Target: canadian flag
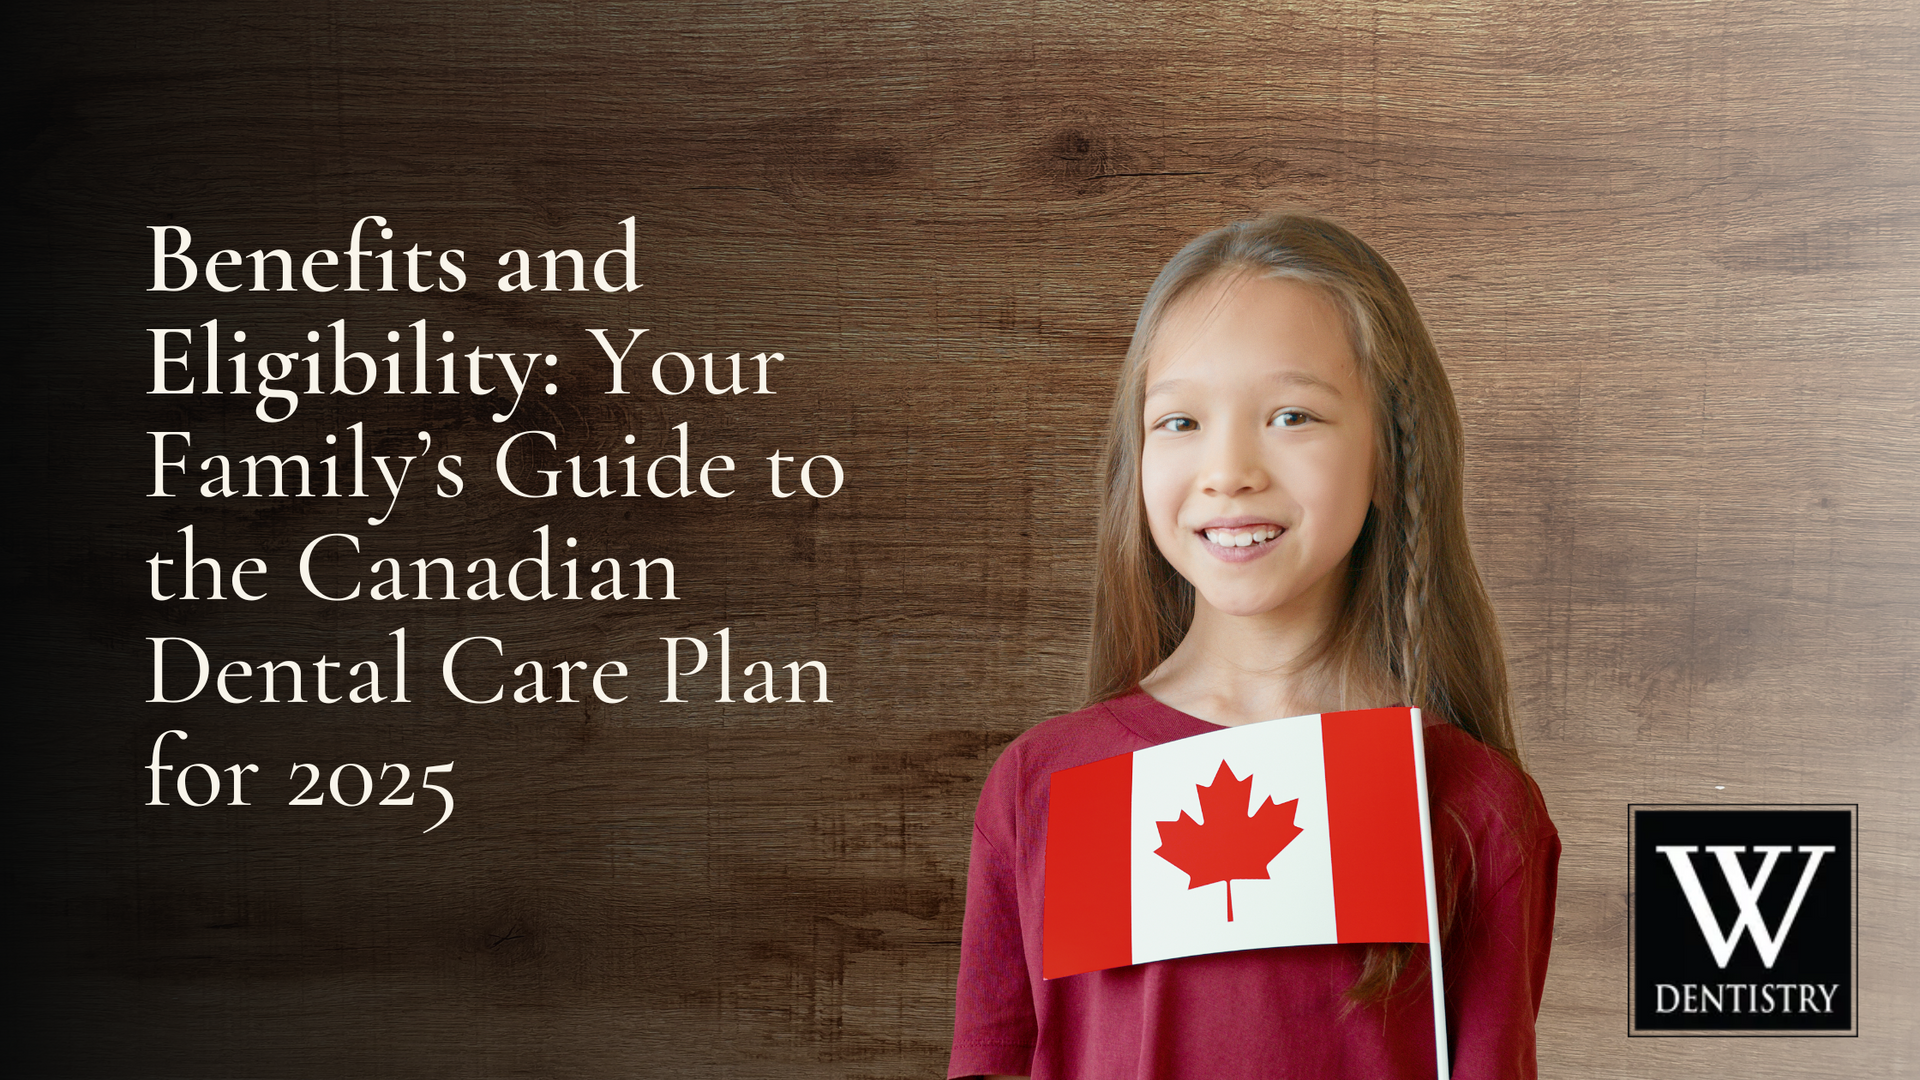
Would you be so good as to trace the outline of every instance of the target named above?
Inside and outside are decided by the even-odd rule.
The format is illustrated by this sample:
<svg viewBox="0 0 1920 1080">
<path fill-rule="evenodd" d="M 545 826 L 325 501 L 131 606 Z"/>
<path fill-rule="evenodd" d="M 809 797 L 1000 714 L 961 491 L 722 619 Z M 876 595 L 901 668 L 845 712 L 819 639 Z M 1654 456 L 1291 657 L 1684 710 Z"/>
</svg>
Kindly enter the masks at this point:
<svg viewBox="0 0 1920 1080">
<path fill-rule="evenodd" d="M 1417 709 L 1391 708 L 1300 716 L 1223 729 L 1052 774 L 1043 890 L 1043 976 L 1049 978 L 1174 957 L 1266 947 L 1359 942 L 1428 942 L 1435 928 L 1421 717 Z"/>
</svg>

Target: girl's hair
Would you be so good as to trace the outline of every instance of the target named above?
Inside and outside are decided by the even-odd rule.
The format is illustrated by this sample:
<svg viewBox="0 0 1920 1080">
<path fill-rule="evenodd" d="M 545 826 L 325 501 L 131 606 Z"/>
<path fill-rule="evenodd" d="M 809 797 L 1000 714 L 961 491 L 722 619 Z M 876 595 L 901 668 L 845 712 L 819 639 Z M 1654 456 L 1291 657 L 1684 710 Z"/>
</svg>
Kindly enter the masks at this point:
<svg viewBox="0 0 1920 1080">
<path fill-rule="evenodd" d="M 1321 677 L 1343 707 L 1384 692 L 1462 729 L 1518 766 L 1503 654 L 1495 617 L 1471 555 L 1463 511 L 1461 426 L 1449 384 L 1429 334 L 1402 280 L 1372 248 L 1344 228 L 1316 215 L 1284 211 L 1242 221 L 1202 234 L 1172 258 L 1148 290 L 1127 353 L 1108 427 L 1088 687 L 1090 703 L 1130 694 L 1179 645 L 1192 619 L 1195 592 L 1156 548 L 1146 522 L 1140 475 L 1147 359 L 1158 328 L 1170 308 L 1210 279 L 1224 275 L 1294 280 L 1322 291 L 1344 318 L 1362 382 L 1373 397 L 1378 468 L 1371 507 L 1351 553 L 1345 600 L 1320 648 L 1302 661 L 1302 670 Z M 1407 966 L 1413 946 L 1369 946 L 1365 968 L 1349 994 L 1366 1001 L 1383 998 Z M 1442 895 L 1442 919 L 1451 923 L 1452 897 Z"/>
</svg>

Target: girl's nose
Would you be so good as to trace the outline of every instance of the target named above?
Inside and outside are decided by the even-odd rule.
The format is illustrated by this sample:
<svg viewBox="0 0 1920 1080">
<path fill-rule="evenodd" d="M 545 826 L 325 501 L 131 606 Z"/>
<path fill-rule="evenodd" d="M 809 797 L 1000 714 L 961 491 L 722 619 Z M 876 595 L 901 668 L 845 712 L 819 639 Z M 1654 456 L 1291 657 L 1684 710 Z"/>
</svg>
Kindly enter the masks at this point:
<svg viewBox="0 0 1920 1080">
<path fill-rule="evenodd" d="M 1199 480 L 1205 494 L 1227 497 L 1261 491 L 1271 482 L 1259 449 L 1257 434 L 1229 430 L 1222 432 L 1210 442 Z"/>
</svg>

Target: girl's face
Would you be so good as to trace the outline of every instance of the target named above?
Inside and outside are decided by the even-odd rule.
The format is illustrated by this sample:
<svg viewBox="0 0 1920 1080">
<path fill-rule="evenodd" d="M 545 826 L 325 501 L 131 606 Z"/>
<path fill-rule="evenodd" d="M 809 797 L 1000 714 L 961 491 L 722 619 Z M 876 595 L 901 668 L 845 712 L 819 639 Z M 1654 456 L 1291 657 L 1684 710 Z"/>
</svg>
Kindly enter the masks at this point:
<svg viewBox="0 0 1920 1080">
<path fill-rule="evenodd" d="M 1198 602 L 1233 616 L 1326 617 L 1339 604 L 1346 564 L 1371 502 L 1375 472 L 1375 416 L 1340 314 L 1320 290 L 1291 280 L 1220 275 L 1196 287 L 1166 312 L 1147 360 L 1141 487 L 1152 538 L 1169 563 L 1197 590 Z"/>
</svg>

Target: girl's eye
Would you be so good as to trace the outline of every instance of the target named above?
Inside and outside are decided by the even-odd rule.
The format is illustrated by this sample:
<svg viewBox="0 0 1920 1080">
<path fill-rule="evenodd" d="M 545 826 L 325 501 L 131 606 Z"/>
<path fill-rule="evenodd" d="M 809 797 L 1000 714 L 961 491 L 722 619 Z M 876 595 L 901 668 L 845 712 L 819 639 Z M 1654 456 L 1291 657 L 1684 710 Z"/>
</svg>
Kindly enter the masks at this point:
<svg viewBox="0 0 1920 1080">
<path fill-rule="evenodd" d="M 1271 422 L 1276 426 L 1287 427 L 1295 427 L 1304 425 L 1313 419 L 1308 413 L 1295 409 L 1285 409 L 1277 413 Z"/>
<path fill-rule="evenodd" d="M 1191 418 L 1182 416 L 1173 416 L 1160 421 L 1155 427 L 1175 433 L 1183 433 L 1190 432 L 1198 428 L 1197 422 Z"/>
</svg>

